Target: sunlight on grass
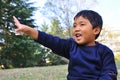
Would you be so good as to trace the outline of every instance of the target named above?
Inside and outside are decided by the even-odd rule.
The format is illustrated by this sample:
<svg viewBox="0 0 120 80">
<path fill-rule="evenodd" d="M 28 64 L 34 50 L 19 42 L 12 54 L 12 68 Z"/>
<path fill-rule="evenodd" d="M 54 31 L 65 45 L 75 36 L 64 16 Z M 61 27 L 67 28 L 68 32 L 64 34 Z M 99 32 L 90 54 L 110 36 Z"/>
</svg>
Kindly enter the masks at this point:
<svg viewBox="0 0 120 80">
<path fill-rule="evenodd" d="M 66 80 L 67 70 L 67 65 L 62 65 L 58 66 L 54 66 L 42 67 L 37 67 L 27 68 L 15 69 L 1 70 L 0 73 L 0 80 Z"/>
<path fill-rule="evenodd" d="M 24 68 L 14 69 L 12 69 L 0 70 L 0 80 L 67 80 L 66 78 L 68 70 L 67 72 L 67 65 L 60 65 L 58 66 L 53 66 L 39 67 Z M 118 72 L 120 72 L 120 61 L 117 61 L 116 64 L 117 64 Z M 118 76 L 118 80 L 120 80 L 120 73 Z"/>
</svg>

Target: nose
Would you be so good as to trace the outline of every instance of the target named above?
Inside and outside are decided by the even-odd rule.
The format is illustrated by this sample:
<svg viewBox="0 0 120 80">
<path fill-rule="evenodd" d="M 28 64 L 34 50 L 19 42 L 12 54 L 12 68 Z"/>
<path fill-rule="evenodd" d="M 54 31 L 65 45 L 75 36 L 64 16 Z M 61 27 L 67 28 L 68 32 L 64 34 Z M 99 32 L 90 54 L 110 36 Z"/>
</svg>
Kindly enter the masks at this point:
<svg viewBox="0 0 120 80">
<path fill-rule="evenodd" d="M 75 31 L 80 31 L 80 29 L 81 31 L 80 26 L 77 26 L 75 27 L 74 28 Z"/>
</svg>

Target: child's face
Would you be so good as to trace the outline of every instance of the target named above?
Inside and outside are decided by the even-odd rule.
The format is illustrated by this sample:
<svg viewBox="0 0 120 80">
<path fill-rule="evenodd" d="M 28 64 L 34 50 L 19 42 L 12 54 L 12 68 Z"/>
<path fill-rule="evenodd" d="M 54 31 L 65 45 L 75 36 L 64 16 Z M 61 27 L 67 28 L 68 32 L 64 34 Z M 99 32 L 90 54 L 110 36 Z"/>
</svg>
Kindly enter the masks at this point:
<svg viewBox="0 0 120 80">
<path fill-rule="evenodd" d="M 78 44 L 87 46 L 91 46 L 95 45 L 95 37 L 100 31 L 99 27 L 93 29 L 93 27 L 89 20 L 85 18 L 84 19 L 81 15 L 80 17 L 75 18 L 72 31 L 73 37 Z"/>
</svg>

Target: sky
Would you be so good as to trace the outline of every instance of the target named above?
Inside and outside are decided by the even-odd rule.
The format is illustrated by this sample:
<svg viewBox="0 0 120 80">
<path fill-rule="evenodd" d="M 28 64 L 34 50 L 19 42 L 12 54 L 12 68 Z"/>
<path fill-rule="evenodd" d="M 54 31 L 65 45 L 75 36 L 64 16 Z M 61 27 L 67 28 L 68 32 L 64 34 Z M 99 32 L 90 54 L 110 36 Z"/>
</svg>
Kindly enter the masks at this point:
<svg viewBox="0 0 120 80">
<path fill-rule="evenodd" d="M 116 30 L 120 30 L 120 24 L 119 26 L 120 20 L 120 8 L 119 10 L 120 6 L 120 0 L 98 0 L 97 6 L 96 4 L 95 6 L 90 8 L 92 10 L 96 11 L 97 12 L 102 16 L 103 20 L 104 26 L 107 26 L 107 28 L 113 30 L 113 29 Z M 41 15 L 39 11 L 36 11 L 34 15 L 34 17 L 36 20 L 36 24 L 38 25 L 42 24 L 42 23 L 44 19 Z M 38 2 L 34 5 L 37 7 L 40 7 L 44 5 L 45 1 L 48 1 L 46 0 L 30 0 L 33 1 Z"/>
<path fill-rule="evenodd" d="M 120 24 L 119 26 L 120 20 L 120 9 L 119 9 L 120 7 L 119 3 L 120 5 L 120 0 L 99 0 L 99 4 L 94 8 L 92 9 L 100 13 L 101 14 L 103 19 L 104 25 L 106 25 L 110 27 L 112 29 L 120 30 Z"/>
</svg>

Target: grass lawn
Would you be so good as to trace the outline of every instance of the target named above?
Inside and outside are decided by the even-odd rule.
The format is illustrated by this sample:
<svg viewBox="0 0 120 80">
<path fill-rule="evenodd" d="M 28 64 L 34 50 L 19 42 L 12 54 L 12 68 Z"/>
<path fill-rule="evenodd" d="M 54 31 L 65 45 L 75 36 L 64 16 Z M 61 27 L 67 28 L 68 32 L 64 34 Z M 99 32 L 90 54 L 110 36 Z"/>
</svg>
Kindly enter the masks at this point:
<svg viewBox="0 0 120 80">
<path fill-rule="evenodd" d="M 58 65 L 60 66 L 55 66 L 41 67 L 36 67 L 26 68 L 12 69 L 0 70 L 0 80 L 66 80 L 67 70 L 67 65 Z M 117 66 L 119 69 L 118 71 L 120 71 L 120 61 L 118 63 L 117 61 Z M 118 76 L 118 80 L 120 80 L 120 73 Z"/>
<path fill-rule="evenodd" d="M 55 66 L 41 67 L 36 67 L 26 68 L 12 69 L 0 70 L 0 80 L 66 80 L 67 70 L 67 65 L 58 65 L 60 66 Z"/>
</svg>

